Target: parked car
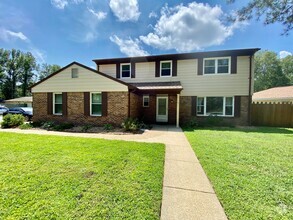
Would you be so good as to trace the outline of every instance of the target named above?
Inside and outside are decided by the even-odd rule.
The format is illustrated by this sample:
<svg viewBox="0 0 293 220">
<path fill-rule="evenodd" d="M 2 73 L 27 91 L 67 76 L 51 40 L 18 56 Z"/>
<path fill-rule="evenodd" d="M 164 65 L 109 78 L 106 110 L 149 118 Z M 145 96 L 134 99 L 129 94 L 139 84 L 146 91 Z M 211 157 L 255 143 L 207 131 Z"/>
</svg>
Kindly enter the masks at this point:
<svg viewBox="0 0 293 220">
<path fill-rule="evenodd" d="M 29 107 L 17 107 L 13 108 L 9 108 L 9 110 L 7 112 L 3 113 L 3 116 L 9 114 L 19 114 L 23 115 L 26 119 L 26 120 L 30 121 L 32 119 L 33 115 L 33 109 Z"/>
<path fill-rule="evenodd" d="M 5 113 L 8 112 L 9 109 L 8 108 L 4 106 L 0 106 L 0 115 Z"/>
</svg>

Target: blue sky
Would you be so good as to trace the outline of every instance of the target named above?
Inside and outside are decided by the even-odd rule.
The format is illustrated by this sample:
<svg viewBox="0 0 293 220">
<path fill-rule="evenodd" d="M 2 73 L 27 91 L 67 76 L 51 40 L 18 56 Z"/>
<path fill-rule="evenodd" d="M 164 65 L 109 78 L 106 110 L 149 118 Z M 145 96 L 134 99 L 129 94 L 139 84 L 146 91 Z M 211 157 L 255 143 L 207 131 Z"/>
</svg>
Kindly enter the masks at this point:
<svg viewBox="0 0 293 220">
<path fill-rule="evenodd" d="M 89 66 L 94 67 L 93 59 L 173 53 L 260 47 L 265 50 L 271 50 L 284 55 L 293 53 L 293 40 L 292 33 L 288 36 L 281 36 L 283 27 L 279 24 L 263 26 L 262 21 L 256 21 L 228 23 L 224 18 L 242 6 L 246 1 L 237 1 L 233 4 L 226 4 L 226 0 L 210 1 L 191 1 L 159 0 L 153 1 L 143 0 L 18 0 L 0 0 L 0 48 L 10 49 L 14 48 L 32 52 L 40 63 L 58 64 L 64 66 L 73 61 L 77 61 Z"/>
</svg>

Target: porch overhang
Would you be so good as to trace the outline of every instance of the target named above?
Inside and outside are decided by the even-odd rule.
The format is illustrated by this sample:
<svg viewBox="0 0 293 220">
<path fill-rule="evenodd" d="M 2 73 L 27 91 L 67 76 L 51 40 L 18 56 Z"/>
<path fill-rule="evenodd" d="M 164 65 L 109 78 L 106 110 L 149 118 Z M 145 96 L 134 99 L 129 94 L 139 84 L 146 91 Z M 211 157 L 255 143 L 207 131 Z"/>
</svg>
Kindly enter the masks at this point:
<svg viewBox="0 0 293 220">
<path fill-rule="evenodd" d="M 173 82 L 154 82 L 136 83 L 131 83 L 131 85 L 137 88 L 136 93 L 143 94 L 179 94 L 183 89 L 182 85 L 181 85 L 180 81 L 175 81 Z"/>
</svg>

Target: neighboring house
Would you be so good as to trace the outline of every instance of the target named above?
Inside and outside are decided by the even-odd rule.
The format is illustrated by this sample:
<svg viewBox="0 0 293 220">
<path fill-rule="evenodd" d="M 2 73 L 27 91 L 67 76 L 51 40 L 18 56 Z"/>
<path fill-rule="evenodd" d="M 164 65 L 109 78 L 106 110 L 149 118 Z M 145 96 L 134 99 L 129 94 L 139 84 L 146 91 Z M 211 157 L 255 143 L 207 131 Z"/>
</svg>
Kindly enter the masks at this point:
<svg viewBox="0 0 293 220">
<path fill-rule="evenodd" d="M 5 103 L 4 103 L 6 107 L 10 108 L 15 107 L 32 107 L 32 96 L 25 96 L 27 97 L 22 97 L 6 100 L 5 99 Z"/>
<path fill-rule="evenodd" d="M 254 93 L 252 97 L 253 104 L 254 103 L 260 102 L 265 103 L 293 103 L 293 86 L 285 86 L 283 87 L 278 87 L 272 88 Z"/>
<path fill-rule="evenodd" d="M 239 125 L 248 125 L 250 118 L 250 110 L 251 96 L 253 89 L 253 54 L 260 49 L 246 49 L 219 51 L 164 55 L 94 60 L 97 66 L 97 71 L 76 62 L 71 63 L 48 77 L 32 86 L 31 90 L 33 95 L 34 119 L 38 121 L 50 120 L 63 121 L 82 124 L 87 123 L 102 125 L 106 123 L 119 124 L 129 117 L 140 118 L 149 123 L 166 123 L 179 125 L 195 117 L 200 120 L 209 115 L 217 115 L 230 124 Z"/>
</svg>

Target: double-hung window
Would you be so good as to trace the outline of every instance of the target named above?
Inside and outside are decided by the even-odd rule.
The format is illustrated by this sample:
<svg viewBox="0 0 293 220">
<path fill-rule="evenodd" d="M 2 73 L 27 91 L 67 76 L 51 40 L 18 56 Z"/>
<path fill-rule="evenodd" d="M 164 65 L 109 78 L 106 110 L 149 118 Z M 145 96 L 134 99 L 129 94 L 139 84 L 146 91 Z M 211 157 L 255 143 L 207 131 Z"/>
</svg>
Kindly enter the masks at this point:
<svg viewBox="0 0 293 220">
<path fill-rule="evenodd" d="M 161 61 L 160 64 L 160 76 L 163 77 L 167 77 L 172 75 L 172 61 Z"/>
<path fill-rule="evenodd" d="M 131 64 L 129 63 L 125 64 L 121 64 L 120 68 L 122 69 L 120 69 L 121 73 L 121 78 L 130 78 L 131 76 Z"/>
<path fill-rule="evenodd" d="M 225 57 L 221 58 L 205 58 L 204 61 L 204 73 L 205 75 L 218 74 L 230 74 L 230 65 L 231 61 L 230 57 Z"/>
<path fill-rule="evenodd" d="M 72 68 L 71 71 L 71 78 L 78 78 L 78 68 Z"/>
<path fill-rule="evenodd" d="M 54 93 L 53 100 L 53 113 L 56 115 L 62 115 L 62 93 Z"/>
<path fill-rule="evenodd" d="M 143 95 L 143 107 L 149 107 L 149 95 Z"/>
<path fill-rule="evenodd" d="M 197 100 L 197 115 L 208 116 L 234 116 L 234 97 L 198 97 Z"/>
<path fill-rule="evenodd" d="M 91 115 L 94 116 L 101 116 L 102 114 L 102 97 L 101 93 L 91 93 Z"/>
</svg>

